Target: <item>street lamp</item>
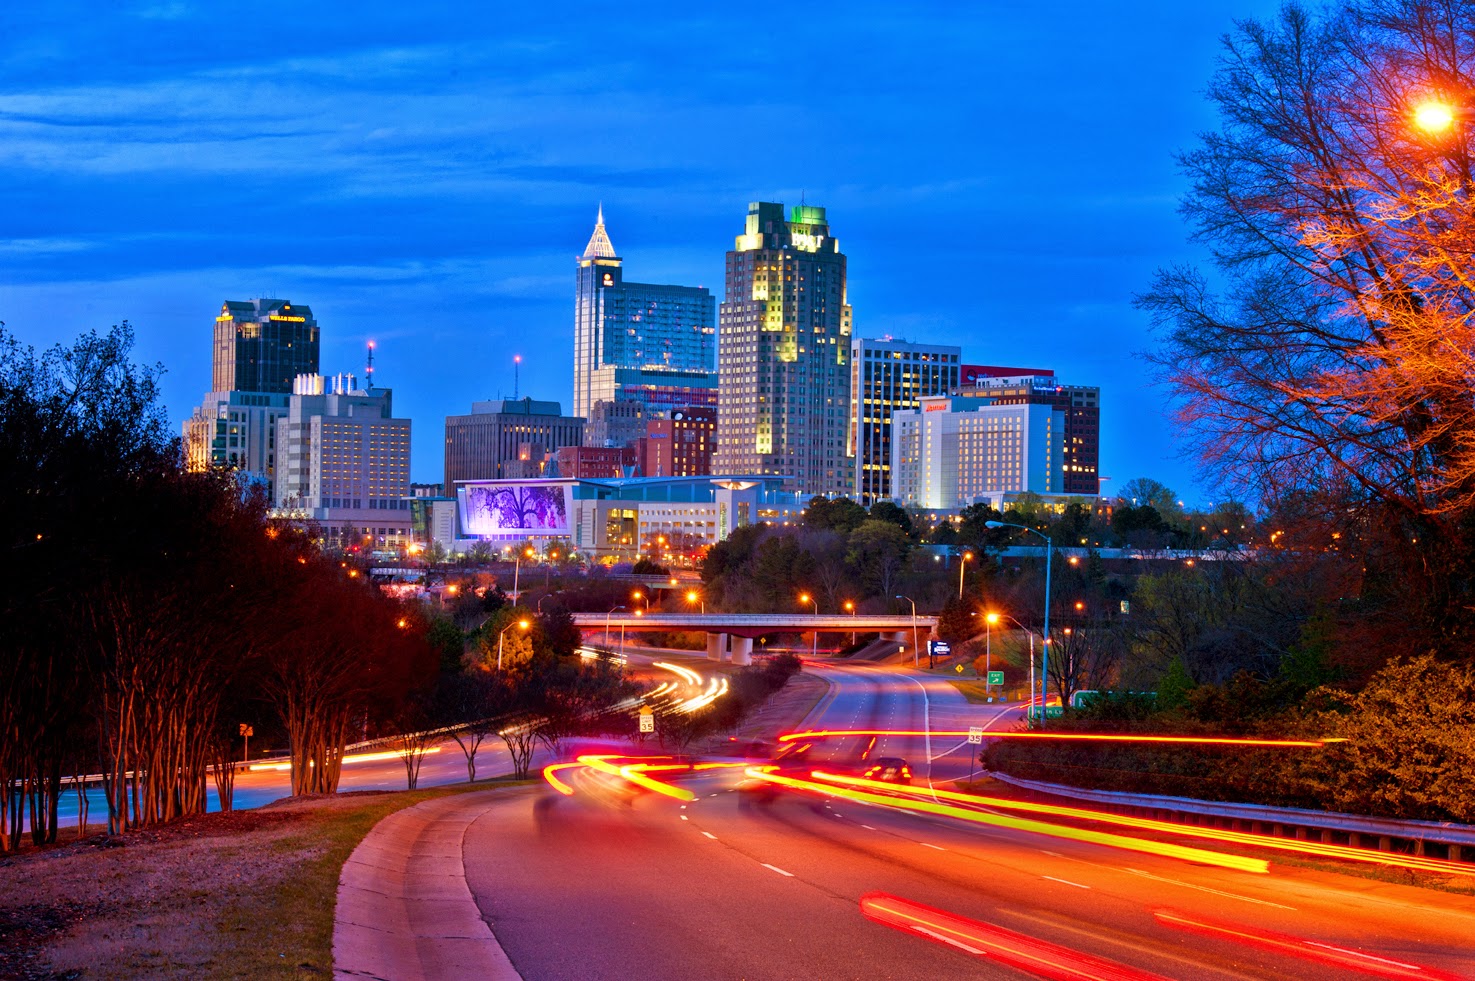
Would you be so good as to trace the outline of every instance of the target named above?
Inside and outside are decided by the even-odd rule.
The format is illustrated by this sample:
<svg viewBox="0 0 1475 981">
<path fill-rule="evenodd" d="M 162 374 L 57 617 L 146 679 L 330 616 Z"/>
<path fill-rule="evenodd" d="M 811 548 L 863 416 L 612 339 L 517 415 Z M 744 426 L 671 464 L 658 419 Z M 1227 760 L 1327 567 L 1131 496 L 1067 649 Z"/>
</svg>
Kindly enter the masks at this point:
<svg viewBox="0 0 1475 981">
<path fill-rule="evenodd" d="M 897 594 L 894 598 L 907 600 L 911 605 L 913 637 L 914 643 L 914 667 L 919 667 L 919 644 L 916 617 L 916 610 L 915 601 L 909 597 Z M 929 669 L 931 666 L 931 653 L 929 649 Z"/>
<path fill-rule="evenodd" d="M 966 569 L 967 563 L 973 560 L 973 553 L 969 552 L 964 552 L 960 560 L 958 597 L 961 602 L 964 588 L 964 574 Z"/>
<path fill-rule="evenodd" d="M 649 598 L 641 591 L 638 590 L 632 593 L 632 599 L 637 600 L 643 600 L 645 603 L 645 610 L 649 612 Z"/>
<path fill-rule="evenodd" d="M 1024 525 L 995 521 L 986 521 L 985 526 L 992 529 L 1010 527 L 1026 531 L 1042 538 L 1046 544 L 1046 575 L 1044 605 L 1044 616 L 1042 634 L 1041 698 L 1041 711 L 1040 715 L 1041 729 L 1045 724 L 1045 705 L 1047 698 L 1048 680 L 1049 630 L 1050 600 L 1052 540 L 1042 532 Z"/>
<path fill-rule="evenodd" d="M 986 658 L 985 687 L 986 693 L 991 694 L 991 687 L 988 680 L 991 673 L 991 627 L 999 621 L 999 615 L 994 612 L 989 612 L 985 614 L 986 630 Z"/>
<path fill-rule="evenodd" d="M 705 612 L 705 601 L 703 596 L 696 590 L 688 590 L 685 597 L 688 604 L 693 604 L 700 603 L 701 611 L 704 616 Z"/>
<path fill-rule="evenodd" d="M 523 619 L 510 624 L 499 633 L 498 646 L 498 655 L 497 668 L 499 672 L 502 670 L 503 650 L 503 640 L 506 632 L 514 627 L 519 627 L 525 631 L 530 628 L 530 621 Z"/>
<path fill-rule="evenodd" d="M 628 609 L 621 604 L 611 608 L 607 613 L 606 621 L 605 642 L 608 643 L 610 631 L 610 620 L 613 612 Z M 625 627 L 622 622 L 620 648 L 619 654 L 623 657 L 624 653 L 624 645 Z"/>
<path fill-rule="evenodd" d="M 1454 112 L 1450 106 L 1437 100 L 1430 100 L 1422 103 L 1415 108 L 1414 117 L 1415 124 L 1422 130 L 1432 133 L 1440 133 L 1449 129 L 1454 124 Z"/>
<path fill-rule="evenodd" d="M 991 613 L 986 616 L 994 618 L 988 622 L 996 623 L 999 617 L 1003 616 L 1012 621 L 1022 630 L 1026 633 L 1029 643 L 1029 662 L 1031 699 L 1033 703 L 1035 689 L 1034 678 L 1034 632 L 1012 615 Z M 1043 719 L 1044 706 L 1042 701 L 1041 708 L 1041 716 Z"/>
<path fill-rule="evenodd" d="M 520 596 L 519 584 L 520 576 L 520 561 L 522 557 L 532 557 L 534 553 L 532 548 L 528 547 L 518 552 L 515 558 L 514 589 L 512 595 L 513 602 L 516 603 Z"/>
<path fill-rule="evenodd" d="M 807 593 L 802 593 L 799 598 L 800 603 L 812 603 L 816 617 L 818 618 L 818 609 L 817 598 L 813 597 Z M 818 630 L 817 625 L 812 633 L 812 649 L 811 653 L 812 659 L 817 657 L 817 636 Z"/>
<path fill-rule="evenodd" d="M 846 600 L 843 605 L 845 610 L 850 613 L 852 617 L 856 617 L 856 607 L 854 601 Z M 856 630 L 852 628 L 852 648 L 857 642 Z"/>
</svg>

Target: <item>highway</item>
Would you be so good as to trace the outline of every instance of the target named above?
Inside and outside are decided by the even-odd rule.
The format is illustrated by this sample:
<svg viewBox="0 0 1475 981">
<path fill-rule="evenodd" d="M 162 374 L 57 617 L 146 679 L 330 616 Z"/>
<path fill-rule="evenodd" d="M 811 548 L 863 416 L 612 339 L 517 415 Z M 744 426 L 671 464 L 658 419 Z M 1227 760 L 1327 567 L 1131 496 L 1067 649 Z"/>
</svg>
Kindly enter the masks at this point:
<svg viewBox="0 0 1475 981">
<path fill-rule="evenodd" d="M 480 909 L 520 974 L 529 979 L 606 977 L 803 978 L 1043 977 L 1218 978 L 1475 977 L 1475 899 L 1327 872 L 1273 865 L 1267 875 L 1212 866 L 783 789 L 771 802 L 738 789 L 740 770 L 712 771 L 680 783 L 698 794 L 690 803 L 631 790 L 619 780 L 587 770 L 570 770 L 573 796 L 544 791 L 501 800 L 469 828 L 462 846 L 467 879 Z M 968 705 L 946 682 L 838 664 L 814 669 L 839 684 L 808 721 L 831 728 L 925 729 L 1008 724 L 1016 708 Z M 814 743 L 807 760 L 836 770 L 860 768 L 862 753 L 906 757 L 919 785 L 967 774 L 967 748 L 892 737 Z M 874 895 L 870 919 L 862 913 L 862 898 Z"/>
</svg>

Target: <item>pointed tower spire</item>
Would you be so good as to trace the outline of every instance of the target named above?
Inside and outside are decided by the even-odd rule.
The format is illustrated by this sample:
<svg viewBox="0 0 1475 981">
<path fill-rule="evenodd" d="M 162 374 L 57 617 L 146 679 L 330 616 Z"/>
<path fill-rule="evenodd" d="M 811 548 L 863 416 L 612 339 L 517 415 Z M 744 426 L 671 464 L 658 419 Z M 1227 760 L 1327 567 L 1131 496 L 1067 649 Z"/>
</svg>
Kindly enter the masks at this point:
<svg viewBox="0 0 1475 981">
<path fill-rule="evenodd" d="M 605 228 L 601 202 L 599 206 L 595 229 L 583 254 L 583 258 L 617 258 L 617 254 L 609 238 Z"/>
</svg>

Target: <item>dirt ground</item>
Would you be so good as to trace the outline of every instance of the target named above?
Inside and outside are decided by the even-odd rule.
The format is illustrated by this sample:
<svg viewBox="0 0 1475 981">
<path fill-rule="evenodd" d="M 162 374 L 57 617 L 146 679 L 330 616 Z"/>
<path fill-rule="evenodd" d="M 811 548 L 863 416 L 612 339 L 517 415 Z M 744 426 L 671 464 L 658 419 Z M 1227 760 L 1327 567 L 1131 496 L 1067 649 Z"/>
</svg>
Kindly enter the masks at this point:
<svg viewBox="0 0 1475 981">
<path fill-rule="evenodd" d="M 244 977 L 330 975 L 331 898 L 324 918 L 313 906 L 320 906 L 324 889 L 333 887 L 344 856 L 381 815 L 420 798 L 380 792 L 288 801 L 249 811 L 210 815 L 120 837 L 97 836 L 0 858 L 0 979 Z"/>
</svg>

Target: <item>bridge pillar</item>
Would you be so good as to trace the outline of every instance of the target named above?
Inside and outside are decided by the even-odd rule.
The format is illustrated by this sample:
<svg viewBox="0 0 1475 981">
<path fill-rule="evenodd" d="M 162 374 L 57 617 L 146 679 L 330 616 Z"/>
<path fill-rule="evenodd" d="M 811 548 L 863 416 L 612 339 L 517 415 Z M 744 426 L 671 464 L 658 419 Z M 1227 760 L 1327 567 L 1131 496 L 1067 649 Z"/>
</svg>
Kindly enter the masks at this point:
<svg viewBox="0 0 1475 981">
<path fill-rule="evenodd" d="M 732 663 L 739 665 L 750 665 L 752 661 L 753 638 L 732 636 Z"/>
<path fill-rule="evenodd" d="M 910 631 L 905 629 L 894 632 L 892 636 L 893 641 L 900 644 L 906 644 L 910 639 Z"/>
<path fill-rule="evenodd" d="M 707 655 L 709 659 L 720 662 L 724 659 L 724 655 L 727 647 L 728 635 L 720 633 L 708 633 L 707 638 Z"/>
</svg>

